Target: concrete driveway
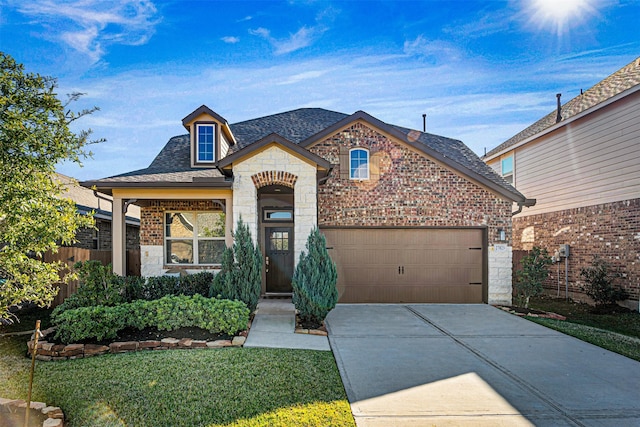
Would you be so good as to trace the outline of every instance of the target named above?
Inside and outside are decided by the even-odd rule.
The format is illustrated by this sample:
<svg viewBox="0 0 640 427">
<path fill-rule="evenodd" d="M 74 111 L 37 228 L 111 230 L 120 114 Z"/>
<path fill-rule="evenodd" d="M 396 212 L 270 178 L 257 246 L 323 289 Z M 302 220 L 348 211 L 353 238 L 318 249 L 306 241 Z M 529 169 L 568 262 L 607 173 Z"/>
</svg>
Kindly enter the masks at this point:
<svg viewBox="0 0 640 427">
<path fill-rule="evenodd" d="M 336 307 L 327 318 L 330 342 L 358 426 L 519 426 L 529 425 L 552 426 L 640 426 L 640 363 L 530 322 L 487 305 L 464 305 L 432 304 L 410 305 L 343 304 Z"/>
</svg>

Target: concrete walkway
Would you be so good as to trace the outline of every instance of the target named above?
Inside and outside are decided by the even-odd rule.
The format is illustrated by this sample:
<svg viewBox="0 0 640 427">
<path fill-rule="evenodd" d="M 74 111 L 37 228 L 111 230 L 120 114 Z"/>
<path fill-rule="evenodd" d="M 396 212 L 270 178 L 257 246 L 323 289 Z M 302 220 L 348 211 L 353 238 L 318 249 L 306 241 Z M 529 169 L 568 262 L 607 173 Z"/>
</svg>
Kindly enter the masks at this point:
<svg viewBox="0 0 640 427">
<path fill-rule="evenodd" d="M 640 426 L 640 363 L 504 312 L 489 305 L 456 305 L 436 304 L 410 305 L 340 304 L 326 317 L 330 342 L 358 427 L 421 426 Z"/>
<path fill-rule="evenodd" d="M 321 336 L 294 333 L 295 329 L 295 308 L 290 298 L 286 299 L 261 299 L 258 304 L 256 312 L 246 341 L 244 347 L 286 348 L 295 349 L 304 349 L 330 351 L 329 343 L 327 337 Z"/>
</svg>

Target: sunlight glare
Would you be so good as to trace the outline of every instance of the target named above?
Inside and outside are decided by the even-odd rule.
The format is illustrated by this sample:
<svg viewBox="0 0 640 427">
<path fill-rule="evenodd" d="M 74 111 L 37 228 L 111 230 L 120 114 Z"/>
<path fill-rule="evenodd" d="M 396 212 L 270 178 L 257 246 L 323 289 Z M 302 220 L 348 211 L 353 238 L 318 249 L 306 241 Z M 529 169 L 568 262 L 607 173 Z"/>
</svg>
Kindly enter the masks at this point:
<svg viewBox="0 0 640 427">
<path fill-rule="evenodd" d="M 590 16 L 597 15 L 595 4 L 595 0 L 531 0 L 529 4 L 528 11 L 530 15 L 530 21 L 540 29 L 551 27 L 557 36 L 561 36 L 568 31 L 568 27 L 573 27 L 581 24 Z"/>
</svg>

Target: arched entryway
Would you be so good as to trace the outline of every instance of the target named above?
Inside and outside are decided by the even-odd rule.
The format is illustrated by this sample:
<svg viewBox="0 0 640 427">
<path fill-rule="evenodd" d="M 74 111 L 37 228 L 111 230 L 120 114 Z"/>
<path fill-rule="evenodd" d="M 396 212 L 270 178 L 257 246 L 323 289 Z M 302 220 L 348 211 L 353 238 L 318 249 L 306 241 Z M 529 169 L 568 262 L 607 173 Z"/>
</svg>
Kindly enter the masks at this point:
<svg viewBox="0 0 640 427">
<path fill-rule="evenodd" d="M 294 190 L 291 186 L 280 184 L 271 184 L 260 187 L 257 191 L 259 218 L 259 238 L 262 254 L 265 261 L 263 292 L 270 295 L 287 294 L 292 293 L 291 280 L 295 263 L 294 238 Z"/>
</svg>

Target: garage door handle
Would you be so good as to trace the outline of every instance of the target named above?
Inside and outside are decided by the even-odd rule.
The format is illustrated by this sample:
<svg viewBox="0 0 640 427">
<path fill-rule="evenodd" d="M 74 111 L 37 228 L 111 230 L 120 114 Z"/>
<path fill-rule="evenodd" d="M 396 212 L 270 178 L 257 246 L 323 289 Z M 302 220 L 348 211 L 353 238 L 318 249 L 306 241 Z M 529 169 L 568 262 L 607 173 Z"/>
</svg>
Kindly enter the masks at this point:
<svg viewBox="0 0 640 427">
<path fill-rule="evenodd" d="M 471 282 L 468 284 L 473 285 L 482 285 L 482 282 Z"/>
<path fill-rule="evenodd" d="M 473 248 L 469 248 L 469 250 L 482 250 L 482 247 L 471 247 Z"/>
</svg>

